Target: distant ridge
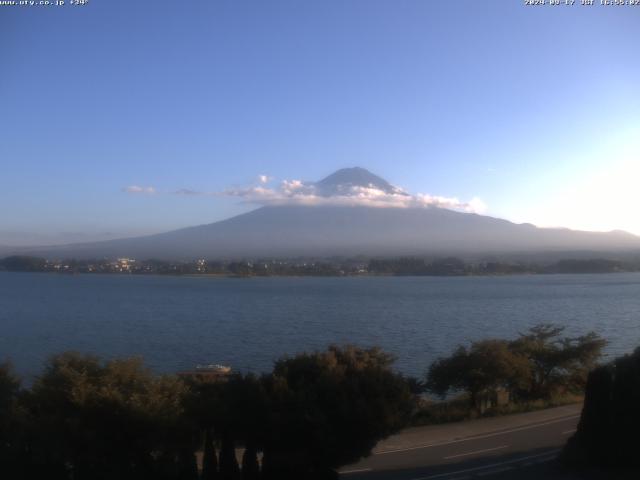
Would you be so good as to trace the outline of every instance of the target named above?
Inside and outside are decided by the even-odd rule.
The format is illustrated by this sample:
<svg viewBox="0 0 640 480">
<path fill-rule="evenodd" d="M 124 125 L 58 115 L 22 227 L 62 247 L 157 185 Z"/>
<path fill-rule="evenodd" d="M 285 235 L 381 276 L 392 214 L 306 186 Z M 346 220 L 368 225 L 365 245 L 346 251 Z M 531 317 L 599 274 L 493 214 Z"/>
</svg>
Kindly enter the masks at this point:
<svg viewBox="0 0 640 480">
<path fill-rule="evenodd" d="M 130 257 L 144 259 L 154 258 L 171 260 L 308 256 L 312 257 L 365 255 L 370 256 L 427 255 L 526 254 L 585 251 L 594 252 L 640 251 L 640 237 L 618 231 L 605 233 L 576 231 L 565 229 L 538 228 L 530 224 L 517 224 L 493 217 L 438 208 L 379 208 L 367 206 L 330 206 L 281 205 L 262 207 L 250 212 L 217 222 L 148 236 L 62 246 L 14 249 L 4 253 L 25 253 L 53 258 L 77 258 Z M 341 169 L 313 185 L 322 196 L 340 196 L 356 194 L 362 189 L 373 189 L 392 195 L 409 195 L 385 180 L 362 168 Z"/>
</svg>

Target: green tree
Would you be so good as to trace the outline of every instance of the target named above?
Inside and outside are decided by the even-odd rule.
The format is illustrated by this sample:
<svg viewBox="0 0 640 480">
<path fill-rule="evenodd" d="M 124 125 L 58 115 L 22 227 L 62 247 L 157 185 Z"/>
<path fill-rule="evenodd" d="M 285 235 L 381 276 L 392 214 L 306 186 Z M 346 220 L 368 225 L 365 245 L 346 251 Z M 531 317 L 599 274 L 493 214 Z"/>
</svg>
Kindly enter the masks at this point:
<svg viewBox="0 0 640 480">
<path fill-rule="evenodd" d="M 0 363 L 0 465 L 7 478 L 18 477 L 18 473 L 22 470 L 24 460 L 23 455 L 25 438 L 24 437 L 24 416 L 20 406 L 20 381 L 14 373 L 10 362 Z"/>
<path fill-rule="evenodd" d="M 193 452 L 193 445 L 182 419 L 182 403 L 185 392 L 185 385 L 175 377 L 156 377 L 144 368 L 140 359 L 127 359 L 104 362 L 95 357 L 65 352 L 52 358 L 34 385 L 26 400 L 35 430 L 33 438 L 34 463 L 62 467 L 74 480 L 93 479 L 137 479 L 151 478 L 161 473 L 185 471 L 186 452 Z"/>
<path fill-rule="evenodd" d="M 542 398 L 550 396 L 553 392 L 559 389 L 569 389 L 581 391 L 584 389 L 588 372 L 595 367 L 607 342 L 594 332 L 590 332 L 585 335 L 576 337 L 562 337 L 565 328 L 551 324 L 540 324 L 535 326 L 511 343 L 510 347 L 514 352 L 527 358 L 530 366 L 529 383 L 523 393 L 532 398 Z"/>
<path fill-rule="evenodd" d="M 390 369 L 394 358 L 377 348 L 363 349 L 351 346 L 342 347 L 332 346 L 327 351 L 284 358 L 276 362 L 272 376 L 265 379 L 269 402 L 269 427 L 264 449 L 264 478 L 335 478 L 333 469 L 368 455 L 377 442 L 406 425 L 414 406 L 414 398 L 404 378 Z"/>
<path fill-rule="evenodd" d="M 554 393 L 560 391 L 583 391 L 588 372 L 595 367 L 606 342 L 594 332 L 578 337 L 561 337 L 565 328 L 549 324 L 541 324 L 533 327 L 514 341 L 494 339 L 473 342 L 470 347 L 460 346 L 448 357 L 438 359 L 430 367 L 426 377 L 426 386 L 428 391 L 443 396 L 456 391 L 468 392 L 472 406 L 478 406 L 479 396 L 502 388 L 509 390 L 514 397 L 528 399 L 548 398 Z"/>
<path fill-rule="evenodd" d="M 511 390 L 523 384 L 528 377 L 529 372 L 528 363 L 523 356 L 515 354 L 509 347 L 508 341 L 500 340 L 484 340 L 472 343 L 470 347 L 459 346 L 451 356 L 438 359 L 431 365 L 427 374 L 426 385 L 428 391 L 443 396 L 452 391 L 464 391 L 468 393 L 472 408 L 479 407 L 479 394 L 493 392 L 500 388 Z"/>
</svg>

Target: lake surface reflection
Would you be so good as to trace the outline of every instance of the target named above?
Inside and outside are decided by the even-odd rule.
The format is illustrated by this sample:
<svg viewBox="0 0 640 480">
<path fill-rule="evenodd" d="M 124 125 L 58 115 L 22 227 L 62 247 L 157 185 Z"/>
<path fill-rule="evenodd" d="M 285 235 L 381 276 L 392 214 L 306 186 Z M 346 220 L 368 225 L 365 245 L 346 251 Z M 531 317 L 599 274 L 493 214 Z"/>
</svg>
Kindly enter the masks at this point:
<svg viewBox="0 0 640 480">
<path fill-rule="evenodd" d="M 332 343 L 352 343 L 364 346 L 379 345 L 398 356 L 397 368 L 406 374 L 421 375 L 435 358 L 449 353 L 457 344 L 488 337 L 510 338 L 539 322 L 553 322 L 566 326 L 569 334 L 582 334 L 593 329 L 610 341 L 606 351 L 610 356 L 628 352 L 640 344 L 640 274 L 510 276 L 506 277 L 367 277 L 345 278 L 252 278 L 246 279 L 197 277 L 34 274 L 0 272 L 0 359 L 10 357 L 19 373 L 28 377 L 38 372 L 48 355 L 69 349 L 106 356 L 141 355 L 156 372 L 172 372 L 201 363 L 224 363 L 240 370 L 267 371 L 278 356 L 324 347 Z"/>
</svg>

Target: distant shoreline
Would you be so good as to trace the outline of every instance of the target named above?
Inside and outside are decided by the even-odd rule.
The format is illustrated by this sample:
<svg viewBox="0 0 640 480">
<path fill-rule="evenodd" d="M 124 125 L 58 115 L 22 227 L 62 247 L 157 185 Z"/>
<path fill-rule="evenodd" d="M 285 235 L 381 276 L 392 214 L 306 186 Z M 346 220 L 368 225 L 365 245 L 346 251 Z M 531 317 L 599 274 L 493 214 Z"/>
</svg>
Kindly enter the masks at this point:
<svg viewBox="0 0 640 480">
<path fill-rule="evenodd" d="M 590 274 L 632 272 L 640 272 L 640 257 L 626 260 L 616 260 L 601 258 L 546 260 L 504 260 L 490 259 L 470 261 L 455 257 L 434 258 L 414 257 L 374 258 L 359 257 L 347 258 L 326 258 L 306 259 L 302 258 L 268 259 L 214 260 L 199 259 L 187 261 L 145 260 L 127 258 L 79 260 L 75 259 L 52 260 L 29 256 L 11 256 L 0 260 L 0 270 L 73 274 L 82 273 L 99 274 L 166 275 L 180 275 L 239 278 L 284 276 L 289 277 L 409 276 L 453 277 L 553 274 Z"/>
<path fill-rule="evenodd" d="M 18 271 L 0 270 L 0 273 L 12 274 L 19 273 L 48 274 L 58 276 L 102 276 L 125 277 L 169 277 L 200 278 L 233 279 L 253 279 L 276 278 L 489 278 L 512 277 L 541 276 L 566 275 L 592 275 L 623 274 L 636 274 L 640 272 L 636 271 L 594 272 L 533 272 L 521 273 L 487 274 L 447 275 L 423 274 L 376 274 L 372 273 L 341 275 L 310 275 L 298 274 L 264 275 L 207 274 L 157 273 L 139 273 L 117 272 L 107 273 L 85 272 L 27 271 Z"/>
</svg>

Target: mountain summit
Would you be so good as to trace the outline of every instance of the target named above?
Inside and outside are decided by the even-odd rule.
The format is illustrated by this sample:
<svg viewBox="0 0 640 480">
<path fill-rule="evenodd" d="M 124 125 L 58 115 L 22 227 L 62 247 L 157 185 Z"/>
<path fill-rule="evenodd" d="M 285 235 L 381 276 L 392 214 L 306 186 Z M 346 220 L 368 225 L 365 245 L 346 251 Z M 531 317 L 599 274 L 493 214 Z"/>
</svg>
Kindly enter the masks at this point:
<svg viewBox="0 0 640 480">
<path fill-rule="evenodd" d="M 314 184 L 319 194 L 323 196 L 350 195 L 362 189 L 373 189 L 378 190 L 387 194 L 393 194 L 408 195 L 399 188 L 392 185 L 382 178 L 361 167 L 354 167 L 341 169 Z"/>
</svg>

